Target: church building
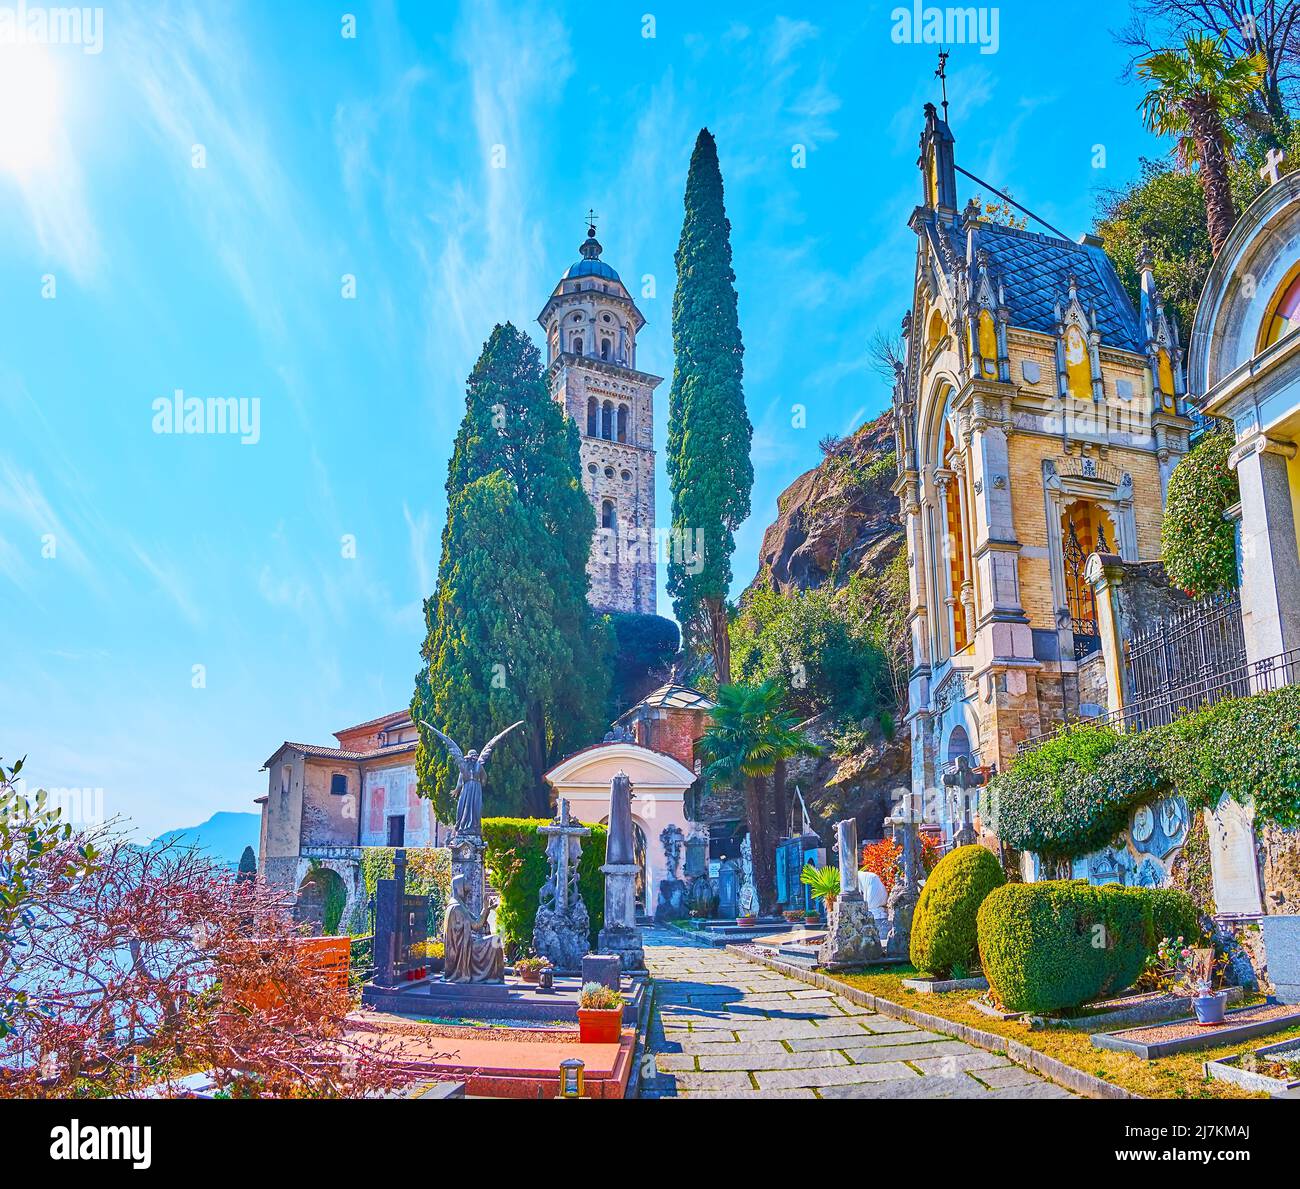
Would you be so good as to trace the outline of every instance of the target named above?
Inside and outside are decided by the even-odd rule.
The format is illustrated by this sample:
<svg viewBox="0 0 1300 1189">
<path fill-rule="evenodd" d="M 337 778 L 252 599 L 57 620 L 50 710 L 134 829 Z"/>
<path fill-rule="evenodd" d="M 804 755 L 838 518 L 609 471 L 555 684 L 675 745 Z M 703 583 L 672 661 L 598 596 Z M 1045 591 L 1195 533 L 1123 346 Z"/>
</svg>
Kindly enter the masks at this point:
<svg viewBox="0 0 1300 1189">
<path fill-rule="evenodd" d="M 1096 600 L 1084 568 L 1091 553 L 1113 554 L 1128 562 L 1158 558 L 1167 482 L 1189 436 L 1182 344 L 1163 307 L 1149 262 L 1143 261 L 1140 309 L 1134 309 L 1098 239 L 1032 232 L 989 217 L 976 201 L 959 206 L 953 134 L 933 105 L 927 105 L 919 159 L 923 198 L 909 221 L 917 236 L 913 307 L 904 324 L 907 362 L 899 365 L 894 394 L 899 473 L 895 486 L 905 526 L 910 588 L 912 793 L 949 839 L 971 820 L 973 797 L 943 780 L 960 766 L 1005 768 L 1022 744 L 1067 719 L 1100 714 L 1108 703 Z"/>
<path fill-rule="evenodd" d="M 616 271 L 601 259 L 602 246 L 595 238 L 595 225 L 590 225 L 578 260 L 563 275 L 537 319 L 547 338 L 547 376 L 554 396 L 580 428 L 582 478 L 598 520 L 588 570 L 591 578 L 590 601 L 598 611 L 655 614 L 656 607 L 655 471 L 653 393 L 663 378 L 637 370 L 637 337 L 646 322 Z"/>
</svg>

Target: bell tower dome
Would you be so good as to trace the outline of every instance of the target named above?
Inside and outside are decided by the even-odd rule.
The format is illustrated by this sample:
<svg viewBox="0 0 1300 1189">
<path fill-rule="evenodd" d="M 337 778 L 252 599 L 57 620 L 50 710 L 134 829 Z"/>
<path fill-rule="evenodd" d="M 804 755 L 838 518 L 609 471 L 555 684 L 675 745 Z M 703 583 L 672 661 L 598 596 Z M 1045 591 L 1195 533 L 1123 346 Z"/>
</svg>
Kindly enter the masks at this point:
<svg viewBox="0 0 1300 1189">
<path fill-rule="evenodd" d="M 588 568 L 591 579 L 590 601 L 597 610 L 654 614 L 656 605 L 653 393 L 663 378 L 637 370 L 637 338 L 646 322 L 616 270 L 600 258 L 604 249 L 596 237 L 595 216 L 589 215 L 587 237 L 579 247 L 580 258 L 565 271 L 537 319 L 547 338 L 547 374 L 552 394 L 580 428 L 582 480 L 596 513 L 597 527 Z"/>
</svg>

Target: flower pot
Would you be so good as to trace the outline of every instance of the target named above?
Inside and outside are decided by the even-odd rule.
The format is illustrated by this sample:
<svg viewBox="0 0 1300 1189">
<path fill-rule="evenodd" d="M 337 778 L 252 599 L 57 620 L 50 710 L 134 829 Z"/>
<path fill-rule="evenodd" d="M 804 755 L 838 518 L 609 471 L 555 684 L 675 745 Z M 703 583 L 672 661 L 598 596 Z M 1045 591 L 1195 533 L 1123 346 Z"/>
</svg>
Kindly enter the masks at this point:
<svg viewBox="0 0 1300 1189">
<path fill-rule="evenodd" d="M 809 913 L 805 915 L 805 924 L 811 926 L 815 926 L 820 924 L 821 920 L 820 915 L 813 913 Z"/>
<path fill-rule="evenodd" d="M 540 981 L 540 968 L 524 968 L 520 973 L 522 979 L 525 983 L 536 984 Z"/>
<path fill-rule="evenodd" d="M 736 924 L 739 926 L 751 926 L 757 924 L 757 917 L 750 915 L 752 916 L 744 916 L 736 918 Z"/>
<path fill-rule="evenodd" d="M 1204 995 L 1199 995 L 1192 998 L 1198 1024 L 1204 1025 L 1221 1024 L 1224 1020 L 1225 1005 L 1227 995 L 1227 991 L 1219 991 Z"/>
<path fill-rule="evenodd" d="M 622 1008 L 591 1009 L 579 1007 L 577 1010 L 581 1043 L 604 1044 L 616 1044 L 620 1040 L 622 1020 Z"/>
</svg>

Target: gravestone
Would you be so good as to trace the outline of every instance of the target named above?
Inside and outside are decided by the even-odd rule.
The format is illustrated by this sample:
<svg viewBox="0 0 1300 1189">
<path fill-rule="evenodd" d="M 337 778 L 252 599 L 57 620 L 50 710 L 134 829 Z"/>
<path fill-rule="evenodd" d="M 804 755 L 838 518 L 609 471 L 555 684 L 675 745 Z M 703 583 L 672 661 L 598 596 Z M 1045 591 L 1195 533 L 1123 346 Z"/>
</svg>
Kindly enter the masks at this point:
<svg viewBox="0 0 1300 1189">
<path fill-rule="evenodd" d="M 618 990 L 620 985 L 621 963 L 617 955 L 603 954 L 586 954 L 581 961 L 581 983 L 595 982 L 611 989 Z"/>
<path fill-rule="evenodd" d="M 819 961 L 823 967 L 832 969 L 863 965 L 881 957 L 881 946 L 874 917 L 859 889 L 857 875 L 858 852 L 856 819 L 847 819 L 836 823 L 840 891 L 829 912 L 826 938 L 819 950 Z"/>
<path fill-rule="evenodd" d="M 578 864 L 581 857 L 581 839 L 590 835 L 590 829 L 570 819 L 568 799 L 560 799 L 556 819 L 550 824 L 537 829 L 547 839 L 546 851 L 551 872 L 541 891 L 533 932 L 533 948 L 537 954 L 547 958 L 558 971 L 577 971 L 589 947 L 590 922 L 586 906 L 580 893 Z"/>
<path fill-rule="evenodd" d="M 731 919 L 737 916 L 740 879 L 737 861 L 733 859 L 725 859 L 720 865 L 718 877 L 718 906 L 717 911 L 719 919 Z"/>
<path fill-rule="evenodd" d="M 667 877 L 659 882 L 659 893 L 654 916 L 656 921 L 668 921 L 680 919 L 687 915 L 687 886 L 678 875 L 685 837 L 679 826 L 670 823 L 660 834 L 660 841 L 663 847 Z"/>
<path fill-rule="evenodd" d="M 620 772 L 612 779 L 606 862 L 600 869 L 605 876 L 605 904 L 604 925 L 599 936 L 599 948 L 602 953 L 619 955 L 624 971 L 644 970 L 644 954 L 640 928 L 636 924 L 636 880 L 641 869 L 635 857 L 632 815 L 631 811 L 632 785 L 627 774 Z"/>
<path fill-rule="evenodd" d="M 747 917 L 759 915 L 760 908 L 753 868 L 752 843 L 752 834 L 747 834 L 743 840 L 741 850 L 740 885 L 737 897 L 737 915 Z"/>
<path fill-rule="evenodd" d="M 1263 911 L 1252 810 L 1234 800 L 1225 797 L 1214 812 L 1206 811 L 1206 822 L 1209 836 L 1211 868 L 1213 879 L 1216 914 L 1261 915 Z"/>
<path fill-rule="evenodd" d="M 885 906 L 890 927 L 885 942 L 885 952 L 889 957 L 908 958 L 910 954 L 910 936 L 913 916 L 919 896 L 920 847 L 917 824 L 904 805 L 899 816 L 886 819 L 886 826 L 892 828 L 894 840 L 900 848 L 893 887 Z"/>
<path fill-rule="evenodd" d="M 1267 977 L 1273 985 L 1276 998 L 1283 1004 L 1300 1004 L 1300 915 L 1276 915 L 1263 917 L 1260 924 L 1263 935 Z"/>
</svg>

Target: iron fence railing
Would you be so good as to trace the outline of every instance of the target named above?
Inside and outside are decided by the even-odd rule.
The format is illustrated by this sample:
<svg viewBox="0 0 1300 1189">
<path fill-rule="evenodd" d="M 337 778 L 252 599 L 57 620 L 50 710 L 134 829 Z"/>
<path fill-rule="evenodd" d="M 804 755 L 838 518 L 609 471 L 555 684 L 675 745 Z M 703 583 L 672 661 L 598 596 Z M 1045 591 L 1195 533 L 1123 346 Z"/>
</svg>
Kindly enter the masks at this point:
<svg viewBox="0 0 1300 1189">
<path fill-rule="evenodd" d="M 1126 706 L 1120 710 L 1085 719 L 1077 719 L 1021 742 L 1018 749 L 1021 754 L 1034 750 L 1067 726 L 1084 722 L 1108 725 L 1122 731 L 1141 731 L 1170 723 L 1182 715 L 1223 700 L 1269 692 L 1289 685 L 1300 684 L 1300 648 L 1258 661 L 1244 663 L 1215 672 L 1206 673 Z"/>
</svg>

